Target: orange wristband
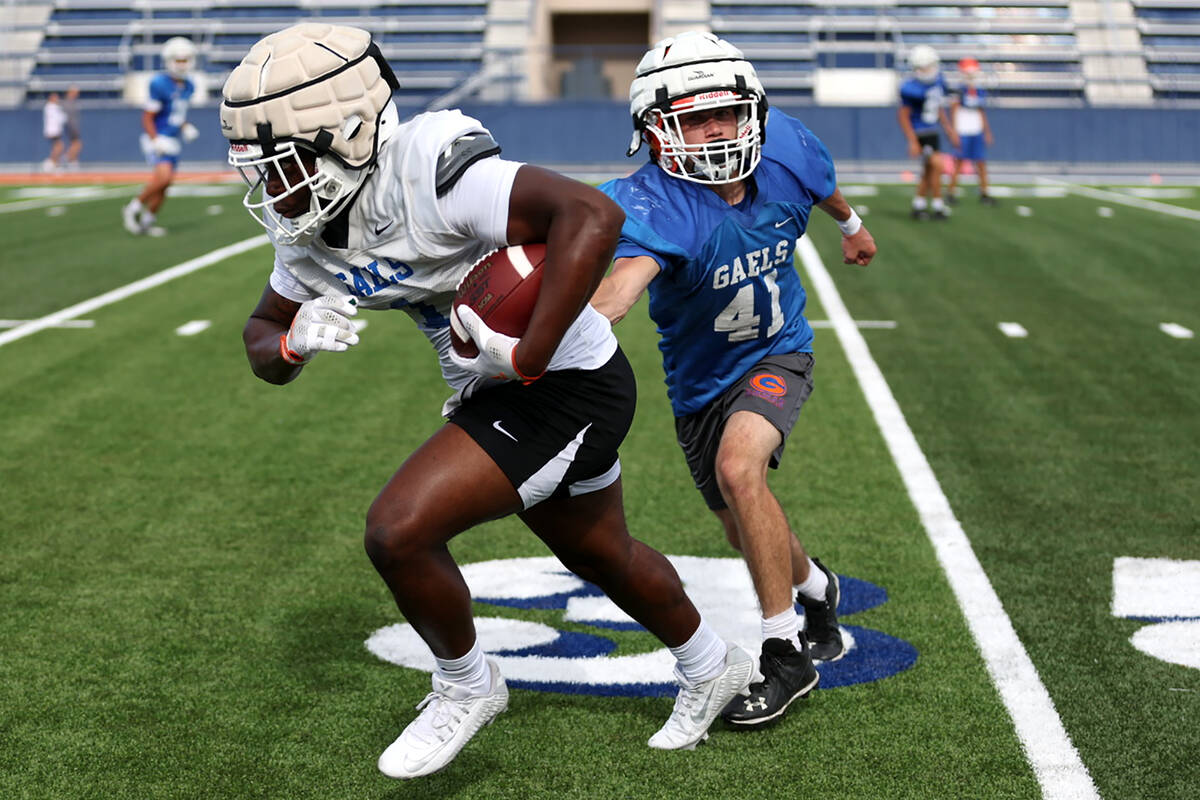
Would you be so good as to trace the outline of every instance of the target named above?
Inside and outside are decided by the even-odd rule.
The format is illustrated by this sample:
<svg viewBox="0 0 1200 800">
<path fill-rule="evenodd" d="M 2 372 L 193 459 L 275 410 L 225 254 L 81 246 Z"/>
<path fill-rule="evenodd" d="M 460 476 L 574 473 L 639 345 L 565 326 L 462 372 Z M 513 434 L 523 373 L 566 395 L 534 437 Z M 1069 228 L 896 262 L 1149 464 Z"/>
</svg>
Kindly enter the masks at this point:
<svg viewBox="0 0 1200 800">
<path fill-rule="evenodd" d="M 514 346 L 510 358 L 514 372 L 521 380 L 524 385 L 528 385 L 540 378 L 545 374 L 545 370 L 535 376 L 530 377 L 523 374 L 517 365 L 515 359 L 515 348 Z"/>
<path fill-rule="evenodd" d="M 288 348 L 286 342 L 287 334 L 280 334 L 279 343 L 281 356 L 286 363 L 300 365 L 306 363 L 306 360 Z"/>
</svg>

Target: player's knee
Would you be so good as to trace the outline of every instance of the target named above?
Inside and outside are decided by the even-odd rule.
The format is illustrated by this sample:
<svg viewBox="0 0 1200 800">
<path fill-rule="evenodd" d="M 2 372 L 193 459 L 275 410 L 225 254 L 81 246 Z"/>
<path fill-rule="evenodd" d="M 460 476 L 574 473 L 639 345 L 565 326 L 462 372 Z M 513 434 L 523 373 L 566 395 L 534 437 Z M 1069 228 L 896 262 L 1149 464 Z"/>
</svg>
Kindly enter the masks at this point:
<svg viewBox="0 0 1200 800">
<path fill-rule="evenodd" d="M 419 527 L 414 520 L 406 520 L 382 512 L 373 506 L 367 516 L 364 538 L 364 545 L 369 558 L 378 567 L 400 564 L 411 558 L 423 549 L 419 534 Z"/>
<path fill-rule="evenodd" d="M 754 490 L 759 470 L 757 466 L 740 457 L 718 457 L 714 467 L 718 485 L 727 502 L 735 506 L 737 500 Z"/>
</svg>

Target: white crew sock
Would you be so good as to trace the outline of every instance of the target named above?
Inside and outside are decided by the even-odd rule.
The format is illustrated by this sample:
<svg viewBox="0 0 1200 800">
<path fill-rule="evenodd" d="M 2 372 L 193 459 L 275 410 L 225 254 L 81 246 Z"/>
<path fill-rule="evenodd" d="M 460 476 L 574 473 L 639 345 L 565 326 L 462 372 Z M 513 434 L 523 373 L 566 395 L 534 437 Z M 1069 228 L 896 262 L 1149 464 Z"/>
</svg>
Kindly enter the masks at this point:
<svg viewBox="0 0 1200 800">
<path fill-rule="evenodd" d="M 914 210 L 921 211 L 926 209 L 927 205 L 927 201 L 925 197 L 917 195 L 912 199 L 912 207 Z"/>
<path fill-rule="evenodd" d="M 146 209 L 142 209 L 139 215 L 139 221 L 142 226 L 147 228 L 154 224 L 156 220 L 156 214 Z"/>
<path fill-rule="evenodd" d="M 809 574 L 807 579 L 795 587 L 797 593 L 809 599 L 824 602 L 829 581 L 827 574 L 815 564 L 812 559 L 808 557 Z"/>
<path fill-rule="evenodd" d="M 799 625 L 799 619 L 793 608 L 761 620 L 762 636 L 764 640 L 772 638 L 788 641 L 798 650 L 803 649 L 798 637 Z"/>
<path fill-rule="evenodd" d="M 691 638 L 681 646 L 668 648 L 678 661 L 678 670 L 691 684 L 698 684 L 713 679 L 724 670 L 727 645 L 703 619 Z"/>
<path fill-rule="evenodd" d="M 492 689 L 491 672 L 477 640 L 463 657 L 448 660 L 436 657 L 437 672 L 444 680 L 467 687 L 474 694 L 485 694 Z"/>
<path fill-rule="evenodd" d="M 934 197 L 931 202 L 931 206 L 934 211 L 943 211 L 945 207 L 942 197 Z"/>
</svg>

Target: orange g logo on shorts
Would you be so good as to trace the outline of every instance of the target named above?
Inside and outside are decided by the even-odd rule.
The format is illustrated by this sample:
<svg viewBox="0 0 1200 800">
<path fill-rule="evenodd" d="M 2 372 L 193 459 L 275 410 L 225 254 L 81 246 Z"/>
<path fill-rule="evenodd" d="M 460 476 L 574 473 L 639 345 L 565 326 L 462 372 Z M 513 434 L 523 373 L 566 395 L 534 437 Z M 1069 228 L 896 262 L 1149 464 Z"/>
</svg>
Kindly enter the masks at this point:
<svg viewBox="0 0 1200 800">
<path fill-rule="evenodd" d="M 756 390 L 768 395 L 775 397 L 780 397 L 786 394 L 788 390 L 786 382 L 781 376 L 769 373 L 764 373 L 753 376 L 750 381 L 750 386 Z"/>
</svg>

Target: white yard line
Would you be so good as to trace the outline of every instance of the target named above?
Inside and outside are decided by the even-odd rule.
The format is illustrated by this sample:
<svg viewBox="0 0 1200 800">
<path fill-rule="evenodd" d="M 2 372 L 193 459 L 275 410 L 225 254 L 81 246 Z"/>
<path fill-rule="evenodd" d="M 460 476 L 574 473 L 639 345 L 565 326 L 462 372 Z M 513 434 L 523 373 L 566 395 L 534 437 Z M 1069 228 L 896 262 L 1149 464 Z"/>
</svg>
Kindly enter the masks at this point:
<svg viewBox="0 0 1200 800">
<path fill-rule="evenodd" d="M 57 328 L 64 328 L 87 329 L 94 328 L 95 324 L 94 320 L 65 320 L 53 326 Z M 20 320 L 0 319 L 0 328 L 13 328 L 30 322 L 30 320 Z"/>
<path fill-rule="evenodd" d="M 1017 734 L 1045 797 L 1054 800 L 1083 800 L 1100 796 L 1068 735 L 1050 697 L 982 567 L 888 385 L 811 241 L 801 238 L 797 249 L 808 273 L 810 284 L 824 307 L 867 400 L 982 655 L 992 679 L 1012 719 Z"/>
<path fill-rule="evenodd" d="M 1071 192 L 1079 195 L 1183 218 L 1200 221 L 1200 211 L 1137 197 L 1127 194 L 1092 188 L 1050 178 L 1041 178 L 1040 180 L 1065 187 Z"/>
<path fill-rule="evenodd" d="M 40 318 L 33 320 L 0 334 L 0 346 L 25 337 L 73 318 L 119 301 L 239 254 L 268 243 L 267 235 L 260 235 L 223 247 L 98 296 Z"/>
<path fill-rule="evenodd" d="M 45 208 L 105 199 L 125 195 L 132 195 L 134 187 L 127 186 L 111 189 L 98 191 L 92 194 L 78 195 L 73 196 L 69 195 L 58 197 L 47 197 L 14 202 L 0 203 L 0 214 Z"/>
</svg>

